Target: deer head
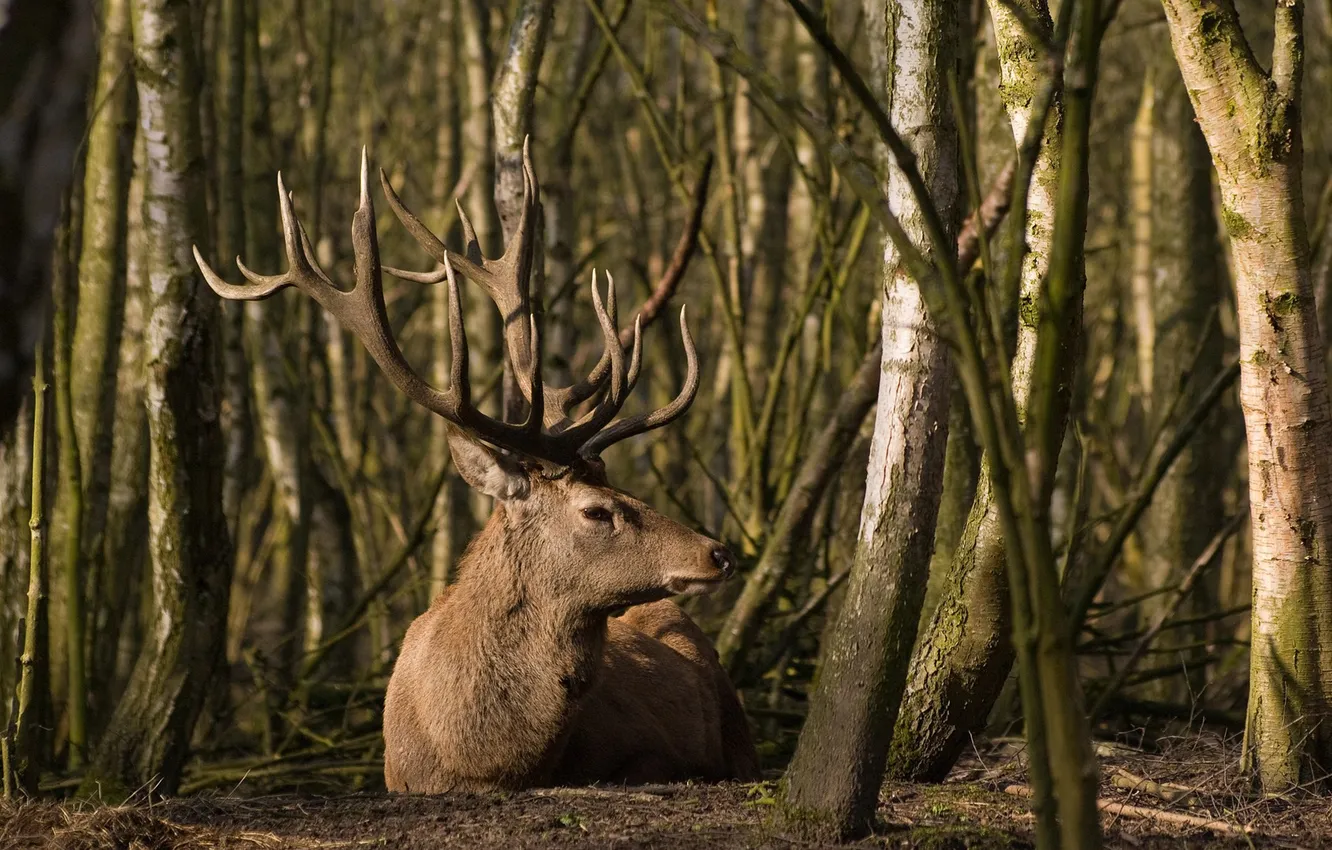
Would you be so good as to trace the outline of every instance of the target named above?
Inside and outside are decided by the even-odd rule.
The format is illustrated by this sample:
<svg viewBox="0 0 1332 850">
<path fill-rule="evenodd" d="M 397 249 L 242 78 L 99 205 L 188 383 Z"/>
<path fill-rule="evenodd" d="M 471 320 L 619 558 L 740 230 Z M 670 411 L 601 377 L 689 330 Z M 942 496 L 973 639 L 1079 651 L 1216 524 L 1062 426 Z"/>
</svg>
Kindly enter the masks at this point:
<svg viewBox="0 0 1332 850">
<path fill-rule="evenodd" d="M 714 588 L 734 571 L 734 559 L 724 546 L 667 518 L 607 483 L 600 453 L 615 442 L 670 424 L 689 408 L 700 386 L 697 355 L 682 306 L 679 320 L 688 365 L 683 389 L 669 405 L 653 411 L 613 422 L 640 375 L 642 322 L 635 320 L 632 337 L 622 342 L 613 280 L 609 276 L 604 300 L 593 273 L 591 294 L 603 341 L 603 355 L 585 378 L 568 387 L 551 387 L 543 382 L 541 340 L 529 293 L 539 211 L 539 189 L 525 142 L 523 207 L 516 231 L 502 258 L 484 259 L 468 216 L 459 209 L 465 244 L 464 255 L 453 252 L 404 205 L 380 170 L 381 187 L 397 218 L 442 268 L 431 272 L 413 272 L 381 267 L 373 206 L 368 186 L 369 156 L 362 150 L 359 206 L 352 219 L 355 287 L 341 290 L 320 268 L 279 173 L 278 190 L 288 271 L 280 275 L 258 275 L 236 260 L 249 285 L 230 285 L 214 272 L 195 246 L 194 257 L 211 289 L 225 299 L 259 301 L 291 285 L 308 294 L 359 340 L 392 383 L 413 401 L 447 420 L 453 464 L 470 486 L 498 500 L 498 510 L 476 543 L 501 549 L 498 559 L 521 559 L 550 592 L 600 610 Z M 526 422 L 513 423 L 482 414 L 472 402 L 458 272 L 482 288 L 502 313 L 506 353 L 528 408 Z M 383 295 L 383 271 L 401 279 L 448 286 L 452 381 L 446 391 L 431 386 L 405 359 L 389 325 Z M 623 345 L 633 343 L 627 358 Z"/>
</svg>

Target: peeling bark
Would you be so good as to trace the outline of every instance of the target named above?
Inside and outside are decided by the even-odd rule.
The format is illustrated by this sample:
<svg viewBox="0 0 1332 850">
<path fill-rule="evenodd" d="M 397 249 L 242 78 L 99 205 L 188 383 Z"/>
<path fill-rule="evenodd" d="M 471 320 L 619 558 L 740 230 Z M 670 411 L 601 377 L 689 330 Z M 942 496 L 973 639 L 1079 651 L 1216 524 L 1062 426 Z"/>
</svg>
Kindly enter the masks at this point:
<svg viewBox="0 0 1332 850">
<path fill-rule="evenodd" d="M 1332 767 L 1332 459 L 1327 452 L 1332 436 L 1324 342 L 1319 333 L 1310 277 L 1309 245 L 1302 193 L 1301 84 L 1303 57 L 1303 2 L 1295 0 L 1275 6 L 1275 43 L 1270 74 L 1259 66 L 1242 31 L 1231 1 L 1167 0 L 1164 4 L 1174 52 L 1217 170 L 1223 223 L 1230 237 L 1238 304 L 1240 355 L 1240 395 L 1247 431 L 1253 555 L 1253 608 L 1251 618 L 1250 690 L 1243 763 L 1265 790 L 1278 792 L 1326 776 Z"/>
</svg>

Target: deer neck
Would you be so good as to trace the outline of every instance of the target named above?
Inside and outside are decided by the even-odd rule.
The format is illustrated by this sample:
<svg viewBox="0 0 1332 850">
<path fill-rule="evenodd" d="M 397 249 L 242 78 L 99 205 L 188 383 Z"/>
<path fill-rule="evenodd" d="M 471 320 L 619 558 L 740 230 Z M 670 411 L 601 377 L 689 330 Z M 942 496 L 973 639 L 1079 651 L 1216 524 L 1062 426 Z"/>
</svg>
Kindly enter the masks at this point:
<svg viewBox="0 0 1332 850">
<path fill-rule="evenodd" d="M 504 704 L 488 706 L 492 720 L 497 714 L 511 716 L 514 723 L 528 729 L 542 728 L 553 745 L 561 744 L 580 697 L 591 687 L 604 650 L 609 612 L 594 610 L 548 591 L 539 580 L 533 554 L 519 542 L 525 538 L 505 528 L 500 507 L 463 558 L 450 601 L 475 614 L 469 640 L 474 660 L 471 685 L 479 692 L 493 691 L 507 694 Z"/>
</svg>

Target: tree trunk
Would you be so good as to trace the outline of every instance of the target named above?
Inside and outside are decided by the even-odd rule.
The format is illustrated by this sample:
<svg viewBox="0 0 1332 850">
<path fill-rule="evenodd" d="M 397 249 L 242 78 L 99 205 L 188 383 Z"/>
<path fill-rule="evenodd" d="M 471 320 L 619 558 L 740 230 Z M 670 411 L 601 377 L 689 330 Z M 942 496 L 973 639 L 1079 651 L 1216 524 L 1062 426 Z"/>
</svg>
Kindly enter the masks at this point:
<svg viewBox="0 0 1332 850">
<path fill-rule="evenodd" d="M 115 394 L 115 418 L 110 463 L 110 486 L 100 562 L 102 566 L 100 589 L 96 596 L 89 660 L 90 690 L 90 737 L 96 741 L 117 701 L 130 670 L 121 668 L 121 641 L 146 559 L 148 458 L 147 425 L 144 406 L 146 373 L 143 363 L 148 288 L 143 281 L 144 263 L 142 221 L 135 215 L 126 235 L 126 290 Z M 139 134 L 134 145 L 134 171 L 127 194 L 128 210 L 143 209 L 144 138 Z"/>
<path fill-rule="evenodd" d="M 976 493 L 980 470 L 980 454 L 972 433 L 969 415 L 964 405 L 953 405 L 950 410 L 942 495 L 937 518 L 927 585 L 922 608 L 918 637 L 924 637 L 943 593 L 944 585 L 961 541 Z M 954 397 L 960 397 L 960 386 L 954 380 Z"/>
<path fill-rule="evenodd" d="M 738 80 L 736 98 L 737 158 L 745 192 L 745 210 L 740 247 L 746 270 L 745 344 L 752 391 L 761 400 L 770 385 L 780 383 L 782 376 L 768 374 L 767 353 L 775 347 L 785 296 L 786 260 L 793 167 L 788 150 L 774 139 L 759 138 L 753 131 L 763 124 L 740 87 L 748 84 Z M 762 3 L 751 0 L 746 12 L 747 30 L 753 30 L 754 45 L 747 47 L 754 56 L 762 56 L 762 43 L 774 44 L 769 60 L 780 69 L 782 79 L 797 79 L 791 22 L 786 15 L 772 17 L 766 36 L 759 28 Z M 750 523 L 761 525 L 765 517 L 756 516 Z M 747 125 L 747 138 L 741 138 L 741 127 Z M 742 111 L 747 115 L 743 126 L 740 118 Z M 755 507 L 767 508 L 761 501 Z"/>
<path fill-rule="evenodd" d="M 56 261 L 57 272 L 52 282 L 53 317 L 50 350 L 53 355 L 54 394 L 59 455 L 59 477 L 57 538 L 60 544 L 58 559 L 62 608 L 56 608 L 55 617 L 63 620 L 63 642 L 52 645 L 53 656 L 63 648 L 65 683 L 64 693 L 68 765 L 72 768 L 80 768 L 86 755 L 87 685 L 85 659 L 85 608 L 86 590 L 82 541 L 83 517 L 82 481 L 72 399 L 72 321 L 75 282 L 67 254 Z"/>
<path fill-rule="evenodd" d="M 220 90 L 216 111 L 221 131 L 215 135 L 217 256 L 229 259 L 240 255 L 246 246 L 246 208 L 243 148 L 246 128 L 252 126 L 245 120 L 247 8 L 245 0 L 227 0 L 219 5 L 220 22 L 215 61 Z M 221 305 L 224 397 L 221 420 L 226 447 L 223 506 L 233 538 L 237 534 L 242 496 L 250 486 L 255 471 L 249 369 L 245 350 L 246 312 L 244 304 L 227 302 Z M 244 254 L 252 262 L 259 261 L 258 255 Z M 270 194 L 264 193 L 264 204 L 271 205 Z"/>
<path fill-rule="evenodd" d="M 456 2 L 447 0 L 440 4 L 436 70 L 436 97 L 441 117 L 436 133 L 434 174 L 431 195 L 433 219 L 437 227 L 446 220 L 452 221 L 452 193 L 461 173 L 461 134 L 459 130 L 458 67 L 456 56 L 458 42 Z M 429 598 L 433 600 L 451 581 L 455 560 L 460 556 L 467 537 L 467 486 L 455 472 L 449 475 L 436 499 L 434 533 L 432 538 Z M 436 355 L 433 360 L 433 379 L 436 386 L 448 386 L 450 363 L 448 336 L 448 288 L 436 286 L 431 290 L 431 323 Z M 447 435 L 448 424 L 442 417 L 431 416 L 431 456 L 441 465 L 451 462 Z M 437 231 L 447 241 L 456 227 Z"/>
<path fill-rule="evenodd" d="M 974 731 L 982 727 L 1013 665 L 1014 653 L 1005 543 L 989 468 L 994 459 L 984 456 L 974 498 L 935 612 L 912 658 L 888 770 L 896 777 L 939 781 L 945 776 Z M 1057 102 L 1046 126 L 1027 199 L 1026 256 L 1023 262 L 1019 291 L 1008 301 L 1016 302 L 1018 326 L 1016 351 L 1011 368 L 1014 398 L 1021 418 L 1030 392 L 1040 313 L 1040 295 L 1049 263 L 1058 184 L 1060 124 Z M 1045 73 L 1037 47 L 1019 19 L 1001 0 L 989 4 L 1000 56 L 1001 91 L 1015 140 L 1026 135 L 1034 99 L 1030 93 L 1040 86 Z M 1049 32 L 1054 29 L 1044 0 L 1020 3 L 1023 9 Z"/>
<path fill-rule="evenodd" d="M 20 626 L 25 622 L 30 574 L 29 568 L 32 458 L 32 396 L 30 392 L 23 402 L 13 428 L 0 437 L 0 716 L 6 724 L 10 722 L 10 695 L 17 693 L 18 667 L 14 662 L 22 652 L 23 635 Z"/>
<path fill-rule="evenodd" d="M 942 482 L 952 370 L 947 348 L 935 334 L 922 295 L 890 243 L 886 243 L 883 268 L 883 365 L 859 540 L 842 610 L 831 633 L 810 711 L 788 774 L 788 804 L 798 812 L 807 812 L 841 835 L 861 834 L 870 827 L 923 598 Z M 958 190 L 957 138 L 945 81 L 955 59 L 957 24 L 951 4 L 922 0 L 900 3 L 871 0 L 866 6 L 875 75 L 890 106 L 894 126 L 919 158 L 919 167 L 944 222 L 953 220 Z M 889 171 L 888 197 L 906 232 L 918 243 L 925 241 L 922 215 L 896 165 Z"/>
<path fill-rule="evenodd" d="M 553 15 L 553 0 L 523 0 L 515 9 L 504 59 L 500 66 L 492 94 L 492 116 L 494 135 L 495 179 L 493 190 L 495 206 L 505 235 L 506 247 L 517 226 L 523 203 L 523 147 L 532 127 L 533 101 Z M 503 366 L 502 410 L 509 421 L 521 421 L 525 405 L 506 351 Z M 538 299 L 543 289 L 543 263 L 538 239 L 532 274 L 532 295 Z M 503 316 L 501 320 L 508 328 L 509 317 Z"/>
<path fill-rule="evenodd" d="M 46 420 L 47 398 L 47 369 L 43 343 L 39 343 L 33 380 L 33 407 L 30 492 L 30 528 L 29 566 L 19 679 L 13 717 L 13 755 L 5 770 L 12 769 L 19 788 L 31 795 L 37 794 L 40 771 L 46 766 L 47 735 L 44 731 L 50 725 L 47 591 L 49 586 L 46 549 L 47 525 L 45 517 L 46 449 L 49 428 Z M 10 775 L 4 777 L 8 791 Z"/>
<path fill-rule="evenodd" d="M 217 302 L 204 286 L 190 256 L 190 247 L 204 231 L 199 112 L 199 79 L 190 6 L 165 0 L 137 0 L 133 13 L 134 53 L 139 74 L 140 129 L 146 140 L 144 220 L 145 273 L 151 290 L 145 357 L 148 372 L 147 399 L 150 450 L 149 539 L 152 567 L 153 621 L 125 695 L 118 705 L 85 782 L 114 798 L 155 782 L 156 793 L 171 794 L 177 789 L 193 727 L 223 650 L 231 558 L 221 500 L 223 446 L 218 423 L 219 388 L 214 370 L 213 336 Z"/>
<path fill-rule="evenodd" d="M 485 256 L 496 257 L 502 253 L 502 233 L 494 196 L 496 173 L 496 139 L 490 100 L 494 60 L 489 41 L 489 5 L 481 0 L 460 0 L 462 53 L 466 74 L 466 112 L 463 121 L 462 155 L 464 172 L 471 176 L 463 204 L 474 227 L 479 248 Z M 500 320 L 488 299 L 472 290 L 465 311 L 473 387 L 490 386 L 495 376 L 491 373 L 502 368 L 502 347 L 500 343 Z M 492 503 L 489 497 L 471 489 L 469 499 L 476 527 L 484 526 L 489 517 Z M 500 405 L 478 401 L 478 406 L 485 412 L 492 414 L 501 409 Z"/>
<path fill-rule="evenodd" d="M 1248 440 L 1253 557 L 1250 686 L 1243 763 L 1265 790 L 1279 792 L 1327 775 L 1332 766 L 1332 461 L 1325 449 L 1332 440 L 1324 344 L 1319 333 L 1310 278 L 1310 259 L 1302 193 L 1301 84 L 1303 52 L 1302 1 L 1276 5 L 1272 71 L 1264 72 L 1249 49 L 1231 2 L 1202 4 L 1196 0 L 1166 0 L 1165 9 L 1177 62 L 1217 169 L 1223 221 L 1230 236 L 1238 303 L 1241 378 L 1240 393 Z"/>
<path fill-rule="evenodd" d="M 82 488 L 82 521 L 81 545 L 86 568 L 90 623 L 96 619 L 109 567 L 103 559 L 103 539 L 108 506 L 120 341 L 124 314 L 127 217 L 135 98 L 130 39 L 130 0 L 104 0 L 100 55 L 85 163 L 82 236 L 78 275 L 78 299 L 72 343 L 71 395 Z"/>
</svg>

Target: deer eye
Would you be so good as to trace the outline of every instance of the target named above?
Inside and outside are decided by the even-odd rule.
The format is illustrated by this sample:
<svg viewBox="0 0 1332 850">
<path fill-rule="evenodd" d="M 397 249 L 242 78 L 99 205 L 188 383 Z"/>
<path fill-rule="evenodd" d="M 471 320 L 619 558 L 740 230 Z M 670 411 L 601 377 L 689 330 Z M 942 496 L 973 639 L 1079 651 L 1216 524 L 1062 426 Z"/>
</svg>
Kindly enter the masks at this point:
<svg viewBox="0 0 1332 850">
<path fill-rule="evenodd" d="M 583 516 L 592 522 L 611 523 L 613 519 L 611 512 L 604 507 L 596 506 L 584 508 L 582 511 Z"/>
</svg>

